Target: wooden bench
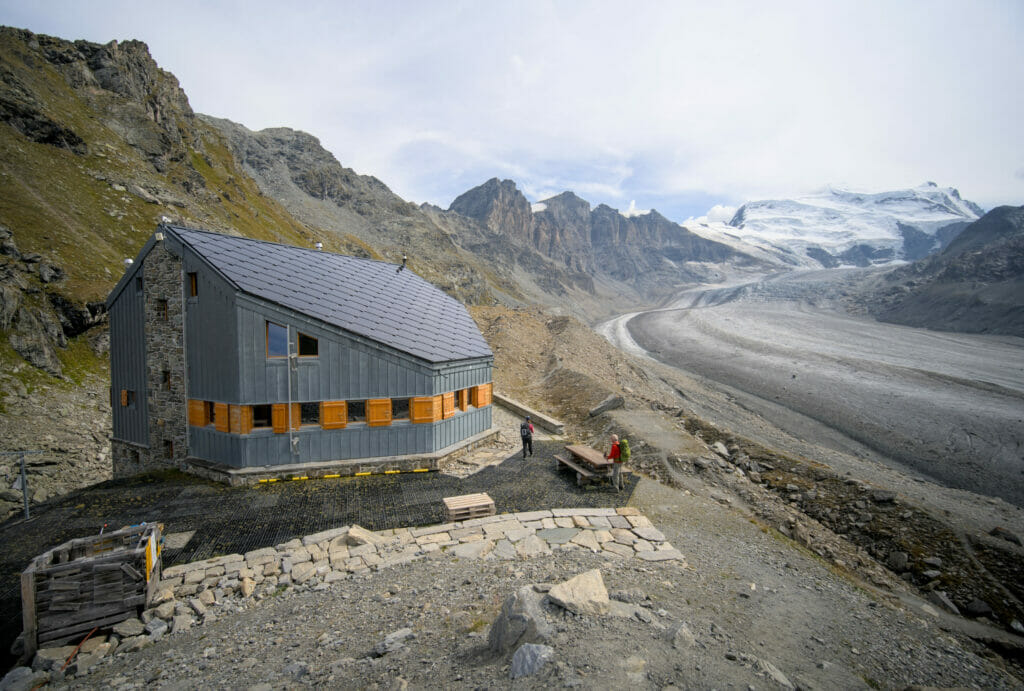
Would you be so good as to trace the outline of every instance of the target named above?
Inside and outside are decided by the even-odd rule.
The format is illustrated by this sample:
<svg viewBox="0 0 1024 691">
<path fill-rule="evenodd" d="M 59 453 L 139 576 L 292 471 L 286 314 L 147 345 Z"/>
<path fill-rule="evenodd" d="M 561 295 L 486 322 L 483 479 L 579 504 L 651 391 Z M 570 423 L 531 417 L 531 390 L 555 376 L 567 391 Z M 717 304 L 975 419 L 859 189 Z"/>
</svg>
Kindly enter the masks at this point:
<svg viewBox="0 0 1024 691">
<path fill-rule="evenodd" d="M 564 456 L 555 454 L 556 469 L 561 470 L 563 466 L 571 470 L 576 472 L 577 485 L 582 486 L 588 483 L 599 475 L 595 472 L 586 468 L 582 465 Z"/>
<path fill-rule="evenodd" d="M 485 493 L 477 493 L 452 497 L 448 497 L 443 499 L 447 512 L 447 520 L 450 522 L 495 515 L 496 511 L 493 500 Z"/>
</svg>

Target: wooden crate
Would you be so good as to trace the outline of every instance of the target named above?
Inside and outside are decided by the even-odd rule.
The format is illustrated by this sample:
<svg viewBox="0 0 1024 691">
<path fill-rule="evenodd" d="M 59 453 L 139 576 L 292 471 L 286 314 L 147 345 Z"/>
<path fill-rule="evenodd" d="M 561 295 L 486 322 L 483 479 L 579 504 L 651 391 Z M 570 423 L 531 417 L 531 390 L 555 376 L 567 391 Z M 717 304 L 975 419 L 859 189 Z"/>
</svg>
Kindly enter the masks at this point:
<svg viewBox="0 0 1024 691">
<path fill-rule="evenodd" d="M 493 515 L 495 514 L 495 506 L 493 500 L 485 493 L 480 493 L 444 498 L 443 501 L 447 510 L 448 521 L 456 521 Z"/>
<path fill-rule="evenodd" d="M 21 575 L 21 588 L 26 655 L 30 659 L 40 644 L 62 645 L 73 641 L 96 627 L 110 626 L 137 615 L 138 609 L 147 606 L 155 595 L 161 572 L 161 525 L 144 524 L 96 536 L 72 540 L 56 547 L 35 558 Z"/>
</svg>

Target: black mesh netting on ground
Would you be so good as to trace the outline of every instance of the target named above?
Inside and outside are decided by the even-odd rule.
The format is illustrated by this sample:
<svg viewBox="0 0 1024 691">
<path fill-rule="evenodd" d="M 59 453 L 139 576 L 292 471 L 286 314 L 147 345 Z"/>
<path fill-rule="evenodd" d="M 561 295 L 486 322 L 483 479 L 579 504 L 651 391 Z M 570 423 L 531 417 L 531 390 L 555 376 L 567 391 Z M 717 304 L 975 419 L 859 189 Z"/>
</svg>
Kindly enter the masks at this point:
<svg viewBox="0 0 1024 691">
<path fill-rule="evenodd" d="M 345 525 L 357 524 L 372 530 L 442 523 L 446 517 L 441 498 L 484 491 L 493 498 L 498 513 L 556 508 L 623 506 L 630 499 L 636 481 L 633 475 L 624 474 L 625 489 L 618 493 L 605 482 L 578 488 L 573 474 L 558 471 L 552 454 L 560 449 L 554 444 L 537 444 L 536 455 L 525 460 L 518 454 L 468 477 L 459 478 L 435 472 L 270 483 L 249 487 L 232 488 L 173 471 L 108 482 L 81 490 L 33 509 L 30 521 L 11 519 L 0 526 L 0 656 L 6 656 L 9 646 L 21 630 L 20 573 L 34 557 L 70 539 L 97 535 L 105 523 L 110 530 L 143 522 L 163 522 L 165 536 L 193 532 L 183 547 L 166 546 L 163 556 L 164 566 L 276 545 L 298 537 Z"/>
</svg>

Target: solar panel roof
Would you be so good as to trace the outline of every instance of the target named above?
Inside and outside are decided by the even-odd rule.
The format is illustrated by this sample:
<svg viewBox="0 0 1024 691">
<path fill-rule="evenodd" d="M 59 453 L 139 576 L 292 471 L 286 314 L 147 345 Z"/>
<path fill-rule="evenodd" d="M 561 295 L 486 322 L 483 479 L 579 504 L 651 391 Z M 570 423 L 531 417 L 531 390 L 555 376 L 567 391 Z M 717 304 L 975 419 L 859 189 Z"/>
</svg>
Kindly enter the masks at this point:
<svg viewBox="0 0 1024 691">
<path fill-rule="evenodd" d="M 394 264 L 199 230 L 170 226 L 170 230 L 242 291 L 387 345 L 432 363 L 492 356 L 492 352 L 465 307 L 459 302 L 408 269 L 398 271 Z"/>
</svg>

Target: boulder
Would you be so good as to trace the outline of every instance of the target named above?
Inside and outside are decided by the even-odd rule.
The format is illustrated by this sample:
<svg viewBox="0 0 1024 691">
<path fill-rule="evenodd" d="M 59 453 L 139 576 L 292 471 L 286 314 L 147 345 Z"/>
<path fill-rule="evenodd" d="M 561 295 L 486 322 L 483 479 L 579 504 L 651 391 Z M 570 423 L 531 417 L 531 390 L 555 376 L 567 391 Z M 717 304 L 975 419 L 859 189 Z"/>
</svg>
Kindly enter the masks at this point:
<svg viewBox="0 0 1024 691">
<path fill-rule="evenodd" d="M 973 598 L 965 607 L 965 613 L 972 617 L 982 617 L 991 616 L 993 612 L 992 608 L 985 602 L 977 598 Z"/>
<path fill-rule="evenodd" d="M 28 667 L 15 667 L 8 672 L 0 681 L 0 690 L 5 691 L 27 691 L 41 687 L 49 682 L 50 678 L 50 672 L 42 670 L 34 670 Z"/>
<path fill-rule="evenodd" d="M 959 610 L 953 602 L 948 597 L 944 591 L 934 590 L 928 593 L 928 598 L 932 603 L 953 614 L 959 615 L 960 614 Z"/>
<path fill-rule="evenodd" d="M 524 643 L 547 642 L 551 637 L 554 631 L 545 616 L 542 608 L 543 594 L 538 593 L 530 586 L 523 586 L 505 600 L 500 613 L 491 626 L 488 637 L 488 644 L 491 651 L 496 654 L 503 655 L 514 648 Z"/>
<path fill-rule="evenodd" d="M 554 649 L 549 646 L 529 643 L 525 643 L 517 649 L 512 659 L 509 672 L 511 679 L 535 675 L 550 661 L 554 658 Z"/>
<path fill-rule="evenodd" d="M 123 639 L 142 635 L 145 631 L 143 622 L 136 618 L 131 618 L 123 621 L 113 626 L 113 632 Z"/>
<path fill-rule="evenodd" d="M 549 591 L 548 596 L 551 600 L 560 606 L 574 613 L 584 615 L 603 615 L 609 611 L 609 597 L 599 570 L 593 569 L 555 586 Z"/>
<path fill-rule="evenodd" d="M 376 545 L 382 542 L 374 533 L 363 528 L 357 525 L 353 525 L 347 530 L 346 539 L 347 544 L 355 546 L 370 544 Z"/>
<path fill-rule="evenodd" d="M 610 395 L 600 403 L 589 411 L 588 416 L 594 417 L 610 410 L 611 410 L 623 407 L 624 403 L 623 397 L 619 395 Z"/>
<path fill-rule="evenodd" d="M 374 657 L 382 657 L 387 654 L 395 652 L 405 647 L 405 641 L 416 637 L 411 628 L 402 628 L 390 634 L 375 645 L 373 653 Z"/>
</svg>

